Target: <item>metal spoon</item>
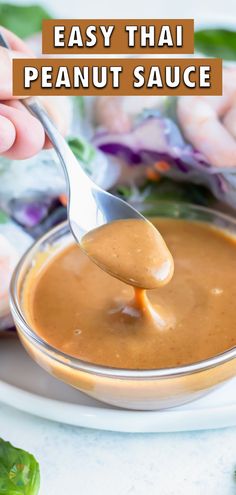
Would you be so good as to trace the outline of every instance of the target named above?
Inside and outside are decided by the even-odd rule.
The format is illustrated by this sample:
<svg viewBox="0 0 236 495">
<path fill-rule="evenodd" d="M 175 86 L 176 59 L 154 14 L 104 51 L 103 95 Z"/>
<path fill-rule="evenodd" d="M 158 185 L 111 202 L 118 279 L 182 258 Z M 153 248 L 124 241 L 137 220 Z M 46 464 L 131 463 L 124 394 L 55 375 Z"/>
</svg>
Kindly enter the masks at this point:
<svg viewBox="0 0 236 495">
<path fill-rule="evenodd" d="M 145 220 L 143 216 L 129 204 L 98 187 L 87 175 L 68 145 L 66 141 L 57 129 L 43 107 L 36 98 L 31 97 L 21 100 L 27 109 L 40 121 L 60 160 L 66 177 L 68 194 L 68 219 L 71 231 L 77 242 L 79 243 L 84 235 L 91 230 L 115 220 L 135 218 Z M 2 33 L 0 33 L 0 46 L 10 49 L 10 47 Z"/>
</svg>

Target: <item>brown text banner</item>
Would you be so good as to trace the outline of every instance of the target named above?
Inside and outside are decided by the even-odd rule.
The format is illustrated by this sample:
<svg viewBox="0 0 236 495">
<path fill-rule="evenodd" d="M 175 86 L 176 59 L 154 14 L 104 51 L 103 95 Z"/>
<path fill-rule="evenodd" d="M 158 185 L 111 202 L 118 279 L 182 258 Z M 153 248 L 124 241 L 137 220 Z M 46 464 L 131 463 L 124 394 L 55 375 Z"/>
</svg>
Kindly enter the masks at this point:
<svg viewBox="0 0 236 495">
<path fill-rule="evenodd" d="M 13 59 L 13 92 L 14 96 L 41 95 L 151 95 L 222 95 L 222 60 L 206 58 L 202 59 L 189 58 L 177 59 L 133 59 L 74 59 L 70 58 L 54 59 Z"/>
<path fill-rule="evenodd" d="M 105 54 L 155 54 L 176 54 L 180 53 L 190 54 L 194 52 L 194 23 L 193 19 L 157 19 L 129 20 L 119 19 L 93 20 L 89 19 L 77 20 L 44 20 L 42 27 L 42 52 L 45 54 Z"/>
</svg>

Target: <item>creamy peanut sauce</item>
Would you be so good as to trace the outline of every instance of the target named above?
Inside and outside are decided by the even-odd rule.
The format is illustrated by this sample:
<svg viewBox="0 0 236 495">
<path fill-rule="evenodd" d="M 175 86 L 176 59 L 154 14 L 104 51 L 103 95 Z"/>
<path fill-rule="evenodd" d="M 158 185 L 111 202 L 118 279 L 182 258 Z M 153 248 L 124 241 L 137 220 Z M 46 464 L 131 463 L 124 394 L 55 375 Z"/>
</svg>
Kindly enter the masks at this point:
<svg viewBox="0 0 236 495">
<path fill-rule="evenodd" d="M 114 367 L 134 369 L 151 369 L 177 366 L 202 360 L 222 352 L 236 345 L 235 319 L 236 315 L 236 286 L 235 282 L 236 264 L 236 243 L 234 238 L 220 230 L 202 223 L 180 220 L 156 218 L 151 222 L 158 228 L 173 256 L 175 267 L 174 275 L 167 285 L 157 284 L 161 286 L 147 292 L 137 289 L 135 295 L 132 287 L 106 273 L 90 260 L 77 245 L 73 243 L 51 257 L 47 263 L 37 271 L 37 261 L 34 269 L 35 277 L 29 277 L 23 292 L 23 299 L 25 314 L 34 331 L 56 348 L 72 356 L 91 362 Z M 111 263 L 109 271 L 114 271 L 113 261 L 102 256 L 100 249 L 94 253 L 101 265 Z M 131 266 L 139 272 L 134 272 L 141 287 L 150 287 L 145 283 L 140 284 L 142 275 L 137 266 Z M 121 265 L 122 278 L 127 278 L 129 266 Z M 140 239 L 138 243 L 141 247 L 145 258 L 146 238 Z M 153 272 L 149 272 L 151 283 L 154 283 Z M 140 264 L 144 260 L 140 254 Z M 132 264 L 132 252 L 129 256 Z M 161 259 L 157 253 L 156 260 Z M 104 246 L 108 241 L 104 238 Z"/>
<path fill-rule="evenodd" d="M 93 230 L 84 236 L 81 245 L 84 250 L 92 260 L 108 273 L 133 286 L 145 289 L 153 289 L 165 284 L 171 279 L 174 269 L 173 259 L 163 238 L 151 222 L 140 219 L 128 219 L 115 221 Z"/>
</svg>

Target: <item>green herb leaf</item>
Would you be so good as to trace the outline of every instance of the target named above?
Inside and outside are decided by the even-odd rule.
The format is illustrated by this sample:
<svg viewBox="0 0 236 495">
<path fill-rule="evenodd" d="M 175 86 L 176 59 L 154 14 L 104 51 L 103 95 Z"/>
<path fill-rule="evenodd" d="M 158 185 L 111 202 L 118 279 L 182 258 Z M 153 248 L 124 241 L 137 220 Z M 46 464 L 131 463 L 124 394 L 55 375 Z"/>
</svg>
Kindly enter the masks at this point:
<svg viewBox="0 0 236 495">
<path fill-rule="evenodd" d="M 203 29 L 205 30 L 200 30 L 195 33 L 195 49 L 206 55 L 220 57 L 227 60 L 235 60 L 236 56 L 236 32 L 234 31 L 223 29 Z"/>
<path fill-rule="evenodd" d="M 173 179 L 163 177 L 158 182 L 146 181 L 141 187 L 133 189 L 132 186 L 117 185 L 112 192 L 117 195 L 128 201 L 141 203 L 144 205 L 156 200 L 160 201 L 181 202 L 187 202 L 205 206 L 210 206 L 213 202 L 213 197 L 209 190 L 205 187 L 200 185 L 188 183 L 189 184 L 174 181 Z"/>
<path fill-rule="evenodd" d="M 69 145 L 71 149 L 75 155 L 83 164 L 88 165 L 91 163 L 95 156 L 96 152 L 95 148 L 86 140 L 80 137 L 80 138 L 73 137 L 69 137 L 67 140 Z M 88 170 L 89 172 L 89 167 Z"/>
<path fill-rule="evenodd" d="M 40 478 L 39 466 L 33 455 L 23 450 L 16 448 L 8 442 L 0 439 L 0 495 L 37 495 L 39 490 Z"/>
<path fill-rule="evenodd" d="M 8 219 L 8 217 L 4 212 L 0 210 L 0 224 L 2 224 L 7 223 Z"/>
<path fill-rule="evenodd" d="M 79 113 L 82 117 L 85 115 L 85 108 L 84 97 L 82 96 L 72 96 L 73 100 L 75 103 L 75 108 L 77 108 Z"/>
<path fill-rule="evenodd" d="M 122 185 L 118 185 L 115 190 L 115 194 L 122 198 L 122 199 L 127 200 L 132 196 L 132 188 L 130 186 Z"/>
<path fill-rule="evenodd" d="M 28 6 L 22 6 L 5 3 L 0 3 L 0 25 L 1 25 L 12 31 L 17 35 L 22 38 L 26 38 L 31 35 L 35 33 L 40 32 L 42 28 L 42 19 L 48 19 L 51 17 L 45 9 L 40 6 L 36 5 Z"/>
<path fill-rule="evenodd" d="M 152 182 L 147 183 L 148 193 L 144 201 L 156 200 L 155 199 L 168 201 L 187 202 L 206 206 L 209 205 L 212 198 L 211 194 L 207 188 L 203 186 L 189 183 L 188 184 L 179 182 L 175 182 L 174 180 L 167 178 L 163 178 L 158 182 Z"/>
</svg>

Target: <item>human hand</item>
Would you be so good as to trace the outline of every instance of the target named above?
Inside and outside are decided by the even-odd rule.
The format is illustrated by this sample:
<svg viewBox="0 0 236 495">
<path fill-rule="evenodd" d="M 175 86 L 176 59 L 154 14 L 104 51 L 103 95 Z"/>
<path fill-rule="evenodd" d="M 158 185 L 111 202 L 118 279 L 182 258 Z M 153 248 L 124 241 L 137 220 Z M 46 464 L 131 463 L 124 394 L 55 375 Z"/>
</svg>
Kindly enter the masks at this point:
<svg viewBox="0 0 236 495">
<path fill-rule="evenodd" d="M 12 59 L 19 57 L 33 57 L 34 55 L 24 42 L 11 32 L 2 27 L 1 30 L 9 43 L 11 50 L 0 47 L 0 145 L 0 154 L 11 159 L 23 159 L 28 158 L 36 154 L 44 147 L 49 147 L 50 143 L 46 137 L 42 126 L 38 120 L 30 114 L 21 102 L 17 98 L 12 96 Z M 65 112 L 60 111 L 62 104 L 63 97 L 47 97 L 42 99 L 45 107 L 61 132 L 65 134 L 69 119 L 65 117 Z"/>
</svg>

